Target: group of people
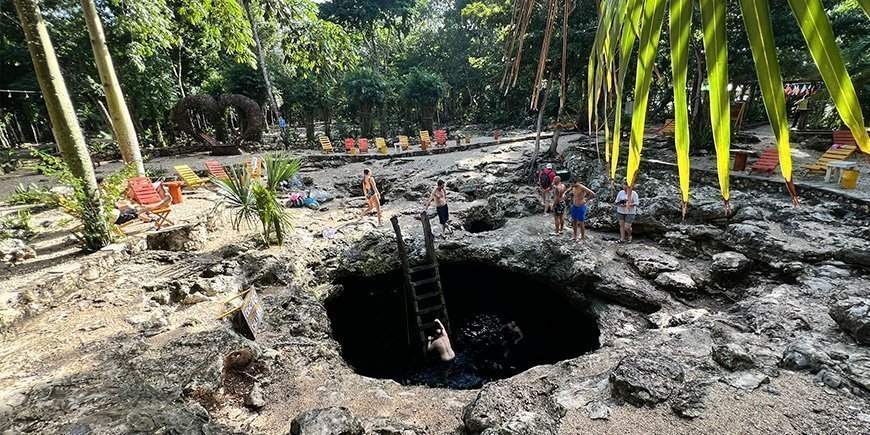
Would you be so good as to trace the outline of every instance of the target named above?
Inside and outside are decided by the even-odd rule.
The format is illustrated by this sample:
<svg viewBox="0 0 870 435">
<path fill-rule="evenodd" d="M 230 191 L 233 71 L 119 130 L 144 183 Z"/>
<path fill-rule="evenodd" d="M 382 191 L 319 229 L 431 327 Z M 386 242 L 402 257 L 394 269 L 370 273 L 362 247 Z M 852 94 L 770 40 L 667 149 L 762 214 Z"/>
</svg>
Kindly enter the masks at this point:
<svg viewBox="0 0 870 435">
<path fill-rule="evenodd" d="M 580 241 L 585 243 L 585 224 L 588 208 L 587 202 L 597 197 L 594 191 L 582 184 L 574 177 L 570 182 L 570 186 L 566 185 L 553 169 L 552 164 L 548 164 L 538 175 L 541 196 L 545 215 L 553 212 L 555 229 L 551 235 L 559 236 L 564 232 L 567 204 L 570 200 L 570 215 L 574 241 L 578 241 L 578 228 L 580 235 Z M 616 217 L 620 230 L 620 236 L 619 243 L 632 243 L 632 225 L 636 217 L 639 200 L 637 193 L 630 188 L 626 180 L 623 180 L 622 190 L 615 197 Z M 572 195 L 569 201 L 568 194 Z"/>
</svg>

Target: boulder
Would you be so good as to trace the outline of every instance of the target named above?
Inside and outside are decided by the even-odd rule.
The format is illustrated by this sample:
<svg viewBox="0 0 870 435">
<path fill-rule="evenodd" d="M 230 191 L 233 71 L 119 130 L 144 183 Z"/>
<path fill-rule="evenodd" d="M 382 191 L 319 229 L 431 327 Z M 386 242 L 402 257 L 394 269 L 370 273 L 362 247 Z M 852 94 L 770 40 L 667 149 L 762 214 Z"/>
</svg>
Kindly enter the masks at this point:
<svg viewBox="0 0 870 435">
<path fill-rule="evenodd" d="M 651 246 L 639 245 L 631 248 L 624 249 L 619 253 L 628 258 L 637 269 L 641 275 L 647 278 L 653 278 L 664 272 L 669 272 L 678 270 L 680 266 L 679 261 L 674 257 L 665 253 L 658 249 Z"/>
<path fill-rule="evenodd" d="M 680 363 L 655 351 L 643 351 L 638 354 L 622 359 L 610 375 L 613 395 L 622 399 L 636 406 L 651 405 L 664 401 L 671 397 L 683 383 L 685 375 L 683 368 Z"/>
<path fill-rule="evenodd" d="M 712 357 L 719 365 L 731 371 L 744 370 L 755 366 L 755 361 L 743 345 L 736 343 L 728 343 L 724 345 L 715 346 L 712 351 Z"/>
<path fill-rule="evenodd" d="M 699 287 L 692 277 L 687 274 L 680 272 L 664 272 L 657 276 L 654 282 L 661 287 L 666 289 L 675 291 L 682 294 L 691 294 Z"/>
<path fill-rule="evenodd" d="M 842 329 L 852 335 L 857 342 L 870 346 L 870 299 L 855 296 L 839 300 L 832 305 L 829 310 L 829 314 L 840 327 Z"/>
<path fill-rule="evenodd" d="M 722 277 L 731 278 L 736 277 L 746 272 L 747 268 L 751 261 L 742 253 L 728 251 L 715 254 L 713 257 L 711 267 L 711 273 L 716 277 Z"/>
<path fill-rule="evenodd" d="M 701 416 L 706 407 L 706 403 L 708 392 L 708 383 L 697 381 L 692 381 L 686 383 L 674 396 L 671 400 L 671 407 L 675 414 L 681 417 L 691 419 Z"/>
<path fill-rule="evenodd" d="M 289 433 L 291 435 L 364 435 L 364 430 L 362 425 L 358 419 L 354 416 L 344 407 L 330 407 L 326 408 L 315 409 L 303 412 L 293 419 Z"/>
<path fill-rule="evenodd" d="M 801 339 L 789 344 L 783 353 L 782 359 L 779 365 L 783 368 L 791 370 L 806 370 L 816 374 L 823 366 L 829 366 L 832 362 L 830 357 L 824 351 L 821 344 L 807 339 Z"/>
<path fill-rule="evenodd" d="M 194 224 L 176 225 L 170 226 L 147 234 L 146 239 L 147 246 L 149 250 L 181 251 L 195 251 L 203 248 L 207 238 L 207 230 L 205 225 L 200 223 L 192 223 Z"/>
</svg>

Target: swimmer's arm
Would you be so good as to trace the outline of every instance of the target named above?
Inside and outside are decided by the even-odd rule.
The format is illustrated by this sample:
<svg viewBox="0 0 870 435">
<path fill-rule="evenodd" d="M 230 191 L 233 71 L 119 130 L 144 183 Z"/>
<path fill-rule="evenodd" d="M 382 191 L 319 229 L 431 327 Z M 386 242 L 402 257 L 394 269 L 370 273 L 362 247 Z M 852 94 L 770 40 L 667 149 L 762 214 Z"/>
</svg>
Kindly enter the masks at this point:
<svg viewBox="0 0 870 435">
<path fill-rule="evenodd" d="M 523 332 L 520 330 L 515 331 L 518 333 L 519 337 L 514 340 L 514 344 L 516 344 L 525 337 L 524 336 Z"/>
</svg>

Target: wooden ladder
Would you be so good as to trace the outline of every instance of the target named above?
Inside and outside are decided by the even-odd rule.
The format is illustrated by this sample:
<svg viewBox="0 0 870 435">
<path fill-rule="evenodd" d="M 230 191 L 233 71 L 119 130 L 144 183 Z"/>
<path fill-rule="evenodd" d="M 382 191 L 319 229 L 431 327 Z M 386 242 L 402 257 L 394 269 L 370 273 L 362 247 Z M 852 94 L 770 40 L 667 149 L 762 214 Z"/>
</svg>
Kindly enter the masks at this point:
<svg viewBox="0 0 870 435">
<path fill-rule="evenodd" d="M 446 333 L 450 332 L 450 327 L 446 304 L 443 293 L 439 268 L 434 248 L 434 237 L 431 231 L 428 215 L 423 211 L 421 218 L 423 225 L 426 255 L 422 263 L 412 267 L 409 262 L 407 251 L 398 222 L 397 216 L 392 217 L 391 221 L 397 238 L 397 243 L 404 274 L 404 280 L 407 293 L 411 302 L 412 313 L 407 313 L 414 316 L 420 340 L 422 352 L 426 354 L 428 342 L 426 333 L 436 325 L 435 320 L 441 320 Z"/>
</svg>

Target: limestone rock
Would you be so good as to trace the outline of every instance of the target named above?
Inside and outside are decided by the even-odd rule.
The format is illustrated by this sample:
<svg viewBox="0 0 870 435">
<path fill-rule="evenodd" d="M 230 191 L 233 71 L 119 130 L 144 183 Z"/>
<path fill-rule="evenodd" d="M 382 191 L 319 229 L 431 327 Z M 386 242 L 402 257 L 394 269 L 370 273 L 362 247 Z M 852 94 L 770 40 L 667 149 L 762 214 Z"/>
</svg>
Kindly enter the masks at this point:
<svg viewBox="0 0 870 435">
<path fill-rule="evenodd" d="M 755 361 L 743 345 L 736 343 L 729 343 L 713 347 L 712 358 L 721 366 L 731 371 L 744 370 L 755 366 Z"/>
<path fill-rule="evenodd" d="M 550 417 L 534 412 L 523 411 L 515 415 L 498 428 L 492 428 L 484 430 L 480 435 L 525 435 L 530 434 L 555 435 L 556 433 Z"/>
<path fill-rule="evenodd" d="M 251 390 L 245 398 L 245 404 L 253 408 L 258 409 L 263 407 L 266 405 L 266 401 L 264 395 L 263 389 L 261 388 L 259 383 L 254 383 Z"/>
<path fill-rule="evenodd" d="M 354 416 L 344 407 L 330 407 L 310 410 L 300 413 L 297 417 L 293 419 L 289 433 L 291 435 L 364 435 L 364 430 L 362 425 L 358 419 Z"/>
<path fill-rule="evenodd" d="M 666 400 L 673 395 L 683 382 L 684 378 L 684 371 L 680 363 L 666 356 L 654 351 L 643 351 L 638 354 L 624 358 L 610 374 L 610 379 L 614 396 L 621 398 L 627 402 L 637 406 L 652 405 Z"/>
<path fill-rule="evenodd" d="M 870 300 L 856 296 L 840 300 L 836 302 L 830 307 L 829 314 L 837 323 L 842 329 L 850 333 L 858 342 L 866 345 L 870 345 Z"/>
<path fill-rule="evenodd" d="M 748 391 L 752 391 L 756 389 L 761 385 L 770 383 L 770 378 L 763 373 L 757 372 L 742 372 L 740 373 L 735 373 L 727 376 L 722 379 L 723 382 L 733 387 Z"/>
<path fill-rule="evenodd" d="M 678 416 L 691 419 L 701 416 L 706 407 L 706 403 L 708 392 L 708 383 L 697 381 L 692 381 L 685 384 L 674 396 L 671 400 L 671 408 Z"/>
<path fill-rule="evenodd" d="M 678 270 L 680 266 L 679 261 L 674 257 L 665 253 L 658 249 L 651 246 L 638 245 L 638 246 L 624 249 L 619 253 L 628 258 L 637 269 L 641 275 L 648 278 L 652 278 L 664 272 L 669 272 Z"/>
<path fill-rule="evenodd" d="M 715 254 L 713 257 L 711 267 L 711 273 L 717 277 L 724 277 L 733 278 L 745 272 L 750 263 L 749 259 L 744 255 L 738 252 L 733 252 L 729 251 Z"/>
<path fill-rule="evenodd" d="M 463 422 L 468 433 L 473 435 L 480 434 L 555 434 L 559 422 L 566 412 L 565 408 L 558 404 L 553 396 L 554 385 L 541 379 L 548 379 L 541 373 L 551 373 L 542 366 L 539 370 L 534 368 L 512 378 L 510 382 L 496 382 L 485 385 L 474 399 L 463 410 Z"/>
<path fill-rule="evenodd" d="M 602 419 L 606 420 L 610 418 L 610 414 L 611 412 L 609 407 L 600 401 L 592 401 L 586 405 L 586 410 L 588 415 L 590 419 L 595 420 Z"/>
<path fill-rule="evenodd" d="M 793 370 L 807 370 L 812 373 L 816 373 L 825 365 L 831 365 L 831 359 L 818 344 L 812 341 L 804 339 L 796 341 L 788 345 L 783 354 L 780 366 L 786 369 Z"/>
<path fill-rule="evenodd" d="M 175 225 L 163 228 L 155 232 L 148 233 L 146 237 L 147 246 L 149 250 L 184 251 L 195 251 L 203 248 L 207 238 L 207 230 L 204 224 L 197 223 L 195 224 Z"/>
<path fill-rule="evenodd" d="M 363 420 L 363 425 L 365 426 L 367 435 L 425 435 L 426 432 L 422 429 L 416 426 L 394 421 L 384 417 L 376 417 Z"/>
<path fill-rule="evenodd" d="M 654 282 L 664 288 L 674 290 L 681 293 L 690 293 L 697 289 L 698 286 L 690 275 L 680 272 L 664 272 L 657 276 Z"/>
</svg>

